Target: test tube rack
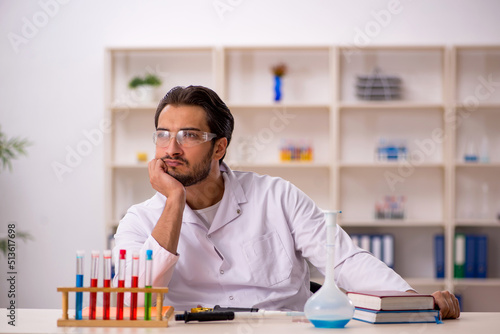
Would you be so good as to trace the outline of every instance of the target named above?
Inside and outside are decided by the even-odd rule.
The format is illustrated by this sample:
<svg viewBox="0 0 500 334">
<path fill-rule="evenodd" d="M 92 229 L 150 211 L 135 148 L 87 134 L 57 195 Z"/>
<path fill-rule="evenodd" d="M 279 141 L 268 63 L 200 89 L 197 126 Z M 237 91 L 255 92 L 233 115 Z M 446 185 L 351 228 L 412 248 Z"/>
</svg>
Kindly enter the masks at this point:
<svg viewBox="0 0 500 334">
<path fill-rule="evenodd" d="M 173 308 L 170 308 L 164 318 L 162 314 L 164 294 L 168 292 L 168 288 L 164 287 L 140 288 L 131 288 L 123 287 L 119 288 L 103 287 L 58 287 L 57 291 L 62 293 L 62 318 L 57 320 L 57 326 L 60 327 L 168 327 L 168 319 L 173 313 Z M 142 319 L 132 320 L 124 318 L 123 320 L 116 320 L 111 316 L 109 320 L 99 319 L 91 320 L 84 316 L 81 320 L 71 319 L 68 316 L 68 298 L 69 292 L 82 292 L 111 293 L 156 293 L 157 297 L 156 310 L 157 310 L 155 319 L 147 320 Z"/>
</svg>

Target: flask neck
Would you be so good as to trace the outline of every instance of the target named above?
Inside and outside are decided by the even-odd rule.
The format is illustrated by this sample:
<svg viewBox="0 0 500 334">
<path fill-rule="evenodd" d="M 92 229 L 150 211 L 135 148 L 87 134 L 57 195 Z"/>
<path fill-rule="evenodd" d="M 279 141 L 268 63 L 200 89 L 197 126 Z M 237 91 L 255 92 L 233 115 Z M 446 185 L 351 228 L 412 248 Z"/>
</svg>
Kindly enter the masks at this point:
<svg viewBox="0 0 500 334">
<path fill-rule="evenodd" d="M 334 260 L 335 254 L 335 239 L 336 223 L 332 224 L 327 224 L 326 229 L 327 235 L 326 252 L 327 262 L 326 260 L 325 279 L 325 285 L 329 286 L 331 285 L 335 285 L 334 275 L 335 259 Z"/>
</svg>

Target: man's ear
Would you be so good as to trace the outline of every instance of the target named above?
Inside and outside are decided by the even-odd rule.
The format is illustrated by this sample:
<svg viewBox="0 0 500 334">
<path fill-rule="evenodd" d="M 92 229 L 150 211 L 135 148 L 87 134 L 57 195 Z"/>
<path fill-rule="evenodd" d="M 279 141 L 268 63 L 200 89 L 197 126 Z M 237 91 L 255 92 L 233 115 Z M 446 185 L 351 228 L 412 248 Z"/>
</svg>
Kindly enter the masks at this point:
<svg viewBox="0 0 500 334">
<path fill-rule="evenodd" d="M 214 149 L 214 153 L 213 157 L 215 160 L 219 160 L 226 154 L 227 144 L 227 138 L 223 137 L 216 140 L 215 146 Z"/>
</svg>

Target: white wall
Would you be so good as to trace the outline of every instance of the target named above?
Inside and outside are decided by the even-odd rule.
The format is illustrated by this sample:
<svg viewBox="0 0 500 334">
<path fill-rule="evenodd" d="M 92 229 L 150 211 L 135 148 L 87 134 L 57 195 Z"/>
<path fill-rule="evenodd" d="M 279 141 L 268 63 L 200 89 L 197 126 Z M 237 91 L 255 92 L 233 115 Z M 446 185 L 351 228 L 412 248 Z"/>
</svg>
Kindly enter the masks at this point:
<svg viewBox="0 0 500 334">
<path fill-rule="evenodd" d="M 29 149 L 29 156 L 13 162 L 13 173 L 2 171 L 0 175 L 0 235 L 6 235 L 8 223 L 15 222 L 18 231 L 29 231 L 36 239 L 26 243 L 18 241 L 16 253 L 16 307 L 21 308 L 60 308 L 61 297 L 55 287 L 74 285 L 75 250 L 105 249 L 103 193 L 103 143 L 98 141 L 73 169 L 59 180 L 52 167 L 53 162 L 65 163 L 69 148 L 75 149 L 85 141 L 85 133 L 97 129 L 104 116 L 104 48 L 110 46 L 244 45 L 311 44 L 329 45 L 342 44 L 500 44 L 500 1 L 475 0 L 467 1 L 400 0 L 396 15 L 383 15 L 397 0 L 332 0 L 292 1 L 244 0 L 140 1 L 126 0 L 94 1 L 60 0 L 19 1 L 0 0 L 0 126 L 8 134 L 28 137 L 34 144 Z M 6 260 L 3 256 L 0 261 L 0 308 L 8 305 L 6 276 L 8 271 Z M 214 9 L 228 3 L 225 12 Z"/>
</svg>

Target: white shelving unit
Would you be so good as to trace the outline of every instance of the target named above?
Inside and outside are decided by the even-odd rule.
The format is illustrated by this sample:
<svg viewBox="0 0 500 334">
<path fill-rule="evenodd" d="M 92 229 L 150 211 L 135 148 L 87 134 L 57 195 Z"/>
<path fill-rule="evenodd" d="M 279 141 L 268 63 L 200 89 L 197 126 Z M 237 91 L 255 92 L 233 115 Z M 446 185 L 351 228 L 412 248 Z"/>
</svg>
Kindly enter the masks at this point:
<svg viewBox="0 0 500 334">
<path fill-rule="evenodd" d="M 131 205 L 149 198 L 154 192 L 149 185 L 146 164 L 137 162 L 137 153 L 146 152 L 149 160 L 155 155 L 151 137 L 154 127 L 154 114 L 157 103 L 142 101 L 140 94 L 129 91 L 127 84 L 133 76 L 153 72 L 163 80 L 156 101 L 173 86 L 199 84 L 215 89 L 231 109 L 235 119 L 235 131 L 225 160 L 232 168 L 283 177 L 299 187 L 323 209 L 342 209 L 341 225 L 347 232 L 357 234 L 392 234 L 395 238 L 395 270 L 421 292 L 449 289 L 461 295 L 465 311 L 499 310 L 496 301 L 500 296 L 500 251 L 496 245 L 500 240 L 500 223 L 496 216 L 500 209 L 500 88 L 497 84 L 500 80 L 500 46 L 374 46 L 359 48 L 328 46 L 280 47 L 243 47 L 143 48 L 117 48 L 107 50 L 108 64 L 106 108 L 112 131 L 107 137 L 106 186 L 106 227 L 111 231 Z M 488 279 L 453 279 L 453 244 L 455 232 L 488 234 L 489 238 Z M 377 66 L 382 74 L 399 76 L 402 81 L 402 98 L 394 101 L 360 101 L 355 92 L 356 76 L 370 74 Z M 387 195 L 402 195 L 406 197 L 405 220 L 379 220 L 374 217 L 374 203 Z M 406 141 L 409 157 L 406 161 L 380 162 L 375 158 L 375 149 L 381 137 Z M 281 162 L 280 147 L 286 139 L 302 141 L 313 146 L 313 160 L 305 162 Z M 444 279 L 435 279 L 433 239 L 436 234 L 445 234 L 446 271 Z M 279 103 L 273 102 L 273 78 L 271 68 L 280 63 L 286 64 L 288 70 L 283 79 L 283 98 Z M 479 152 L 484 138 L 488 141 L 489 163 L 465 163 L 463 157 L 470 145 Z M 487 203 L 481 202 L 484 184 L 488 185 Z"/>
<path fill-rule="evenodd" d="M 158 102 L 169 89 L 177 85 L 200 84 L 216 90 L 216 68 L 217 54 L 214 48 L 195 48 L 111 48 L 106 51 L 107 64 L 106 87 L 106 118 L 112 123 L 111 132 L 107 134 L 106 147 L 106 185 L 105 189 L 106 209 L 106 233 L 112 234 L 120 220 L 131 205 L 141 202 L 149 198 L 154 194 L 154 190 L 150 187 L 147 167 L 147 162 L 138 162 L 138 153 L 145 153 L 148 161 L 154 157 L 154 145 L 152 141 L 152 135 L 155 129 L 154 124 L 154 116 Z M 134 76 L 143 76 L 148 73 L 153 73 L 161 79 L 162 85 L 157 89 L 152 101 L 145 100 L 143 94 L 128 88 L 128 84 Z"/>
<path fill-rule="evenodd" d="M 498 84 L 500 80 L 500 46 L 456 46 L 451 49 L 451 61 L 452 65 L 451 110 L 453 117 L 449 118 L 453 132 L 453 141 L 451 147 L 451 166 L 452 189 L 450 238 L 457 232 L 475 234 L 486 234 L 489 240 L 488 251 L 488 279 L 453 279 L 454 290 L 462 296 L 470 309 L 479 311 L 498 308 L 497 302 L 500 298 L 500 264 L 498 260 L 500 253 L 498 246 L 500 234 L 500 140 L 500 88 Z M 465 162 L 465 154 L 470 152 L 477 154 L 480 162 Z M 487 141 L 486 145 L 488 161 L 481 161 L 481 147 L 483 139 Z"/>
<path fill-rule="evenodd" d="M 434 46 L 404 47 L 375 46 L 359 49 L 339 47 L 337 64 L 338 68 L 337 89 L 338 145 L 336 149 L 338 184 L 336 188 L 336 206 L 343 209 L 342 225 L 349 234 L 390 234 L 394 236 L 394 269 L 409 281 L 418 291 L 427 293 L 446 288 L 454 288 L 443 279 L 435 279 L 434 258 L 434 236 L 445 232 L 447 221 L 446 152 L 445 142 L 438 142 L 427 149 L 426 144 L 436 130 L 446 131 L 443 117 L 446 106 L 447 51 L 444 47 Z M 365 101 L 356 96 L 356 76 L 373 74 L 376 68 L 381 75 L 396 76 L 401 79 L 401 99 L 388 101 Z M 375 220 L 375 203 L 386 196 L 405 196 L 405 218 L 397 220 Z M 390 162 L 379 161 L 376 156 L 376 148 L 381 140 L 390 141 L 404 141 L 408 151 L 408 159 Z"/>
<path fill-rule="evenodd" d="M 331 171 L 332 157 L 332 141 L 331 137 L 332 117 L 332 52 L 331 47 L 230 47 L 222 50 L 224 67 L 222 95 L 235 117 L 235 128 L 227 159 L 231 167 L 243 170 L 251 170 L 260 173 L 283 177 L 299 187 L 323 208 L 333 208 L 333 187 Z M 279 152 L 283 140 L 296 138 L 307 141 L 313 148 L 313 160 L 305 162 L 281 162 Z M 287 72 L 283 81 L 283 97 L 279 103 L 274 103 L 272 67 L 281 63 L 286 64 Z"/>
</svg>

